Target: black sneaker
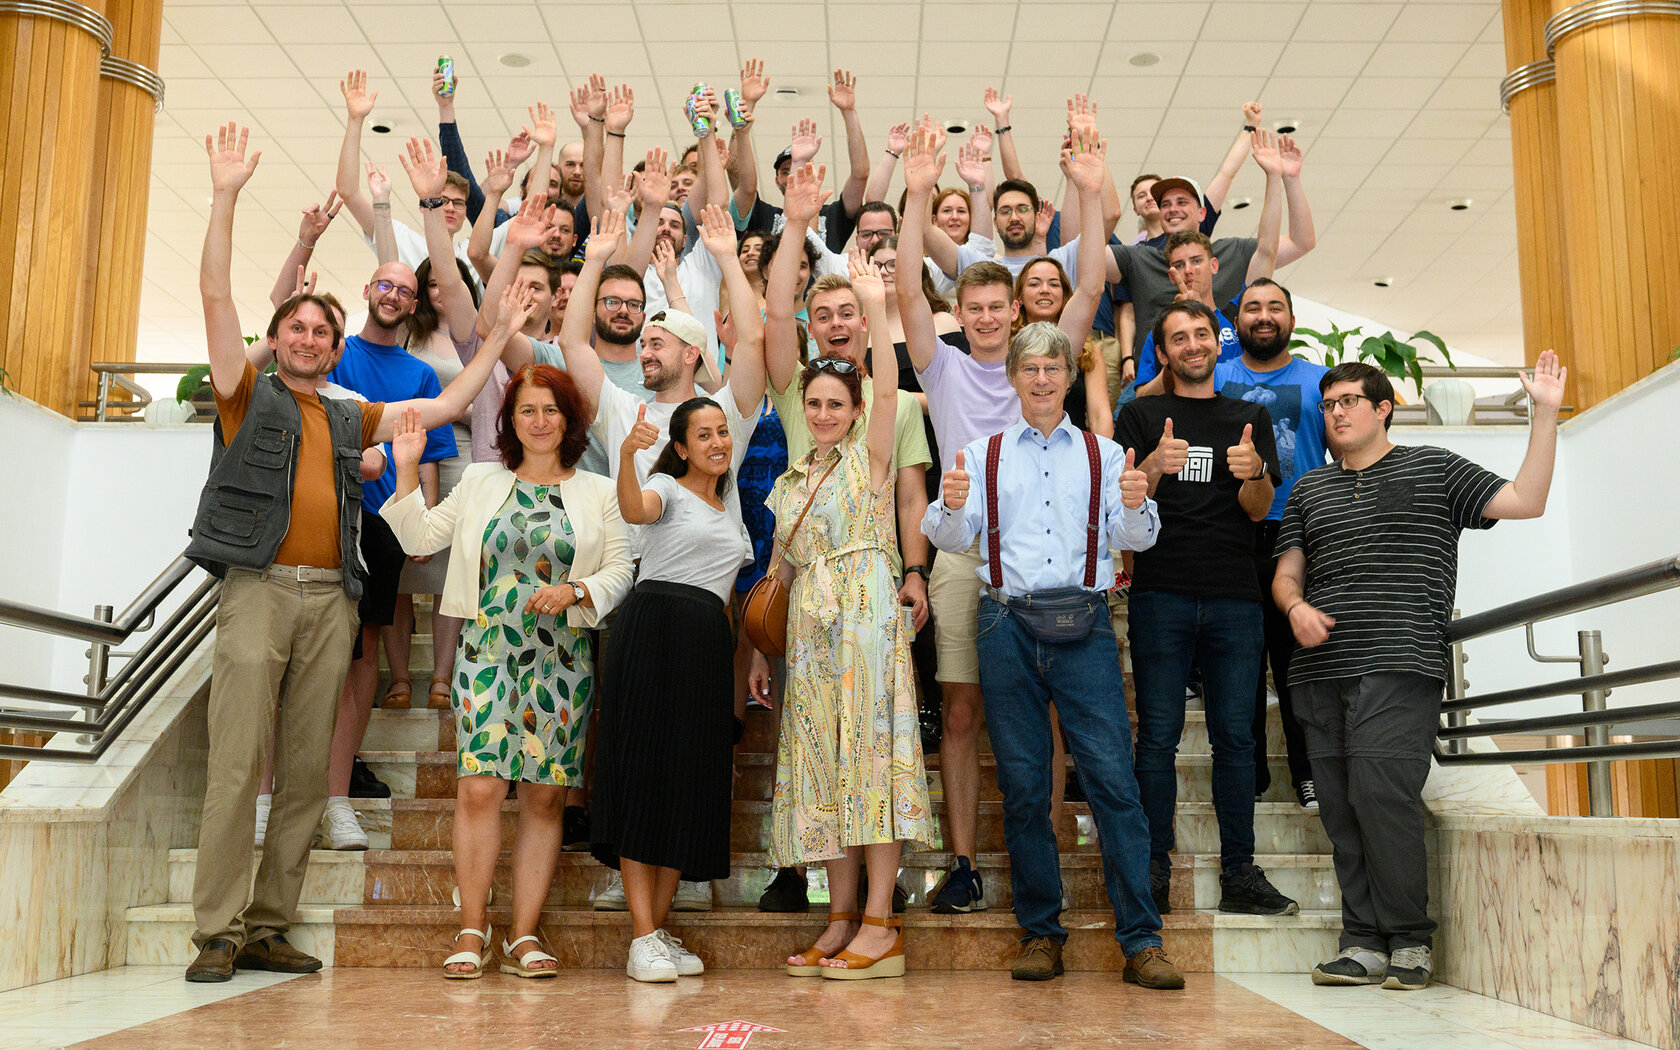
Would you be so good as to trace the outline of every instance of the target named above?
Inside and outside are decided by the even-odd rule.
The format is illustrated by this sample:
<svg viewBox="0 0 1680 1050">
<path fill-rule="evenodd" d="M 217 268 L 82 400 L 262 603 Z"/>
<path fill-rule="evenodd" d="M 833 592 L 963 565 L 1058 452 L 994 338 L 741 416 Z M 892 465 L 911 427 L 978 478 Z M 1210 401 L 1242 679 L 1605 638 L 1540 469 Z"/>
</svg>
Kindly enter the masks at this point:
<svg viewBox="0 0 1680 1050">
<path fill-rule="evenodd" d="M 1088 802 L 1080 780 L 1077 768 L 1070 764 L 1064 790 L 1064 802 Z"/>
<path fill-rule="evenodd" d="M 587 808 L 580 806 L 566 806 L 563 811 L 562 824 L 563 833 L 562 852 L 587 852 L 591 849 L 590 832 L 590 820 Z"/>
<path fill-rule="evenodd" d="M 809 907 L 807 881 L 794 867 L 780 869 L 758 901 L 758 910 L 762 912 L 790 913 L 807 911 Z"/>
<path fill-rule="evenodd" d="M 902 883 L 895 881 L 891 901 L 891 907 L 894 914 L 904 914 L 908 909 L 909 895 Z M 866 875 L 859 883 L 857 906 L 860 912 L 866 911 L 867 907 L 868 884 Z"/>
<path fill-rule="evenodd" d="M 1152 857 L 1150 863 L 1150 889 L 1152 898 L 1159 915 L 1163 916 L 1171 913 L 1172 909 L 1170 902 L 1171 868 L 1169 861 Z"/>
<path fill-rule="evenodd" d="M 930 903 L 930 910 L 936 914 L 955 914 L 986 910 L 987 906 L 981 877 L 974 869 L 969 858 L 960 855 L 936 892 Z"/>
<path fill-rule="evenodd" d="M 366 764 L 358 757 L 354 757 L 349 787 L 348 797 L 369 799 L 390 798 L 392 794 L 390 787 L 380 780 Z"/>
<path fill-rule="evenodd" d="M 1304 810 L 1315 811 L 1319 809 L 1319 804 L 1316 794 L 1314 780 L 1309 779 L 1298 782 L 1296 786 L 1296 792 L 1299 806 Z"/>
<path fill-rule="evenodd" d="M 1246 862 L 1220 874 L 1221 900 L 1217 910 L 1228 913 L 1267 915 L 1290 915 L 1300 912 L 1298 903 L 1278 892 L 1267 879 L 1262 869 L 1251 863 Z"/>
</svg>

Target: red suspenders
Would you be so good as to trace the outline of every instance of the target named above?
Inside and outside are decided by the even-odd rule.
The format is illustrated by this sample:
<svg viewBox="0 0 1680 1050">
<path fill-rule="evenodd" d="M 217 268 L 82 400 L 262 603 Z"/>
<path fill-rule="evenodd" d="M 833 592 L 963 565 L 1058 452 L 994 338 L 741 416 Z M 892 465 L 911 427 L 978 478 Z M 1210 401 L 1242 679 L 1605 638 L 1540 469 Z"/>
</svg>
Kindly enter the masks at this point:
<svg viewBox="0 0 1680 1050">
<path fill-rule="evenodd" d="M 999 433 L 989 437 L 986 464 L 987 505 L 986 511 L 988 554 L 991 587 L 1002 591 L 1001 538 L 998 509 L 998 474 L 1003 435 Z M 1095 589 L 1100 531 L 1101 467 L 1099 449 L 1095 436 L 1087 431 L 1080 431 L 1086 447 L 1090 469 L 1090 495 L 1084 585 L 1086 589 Z"/>
</svg>

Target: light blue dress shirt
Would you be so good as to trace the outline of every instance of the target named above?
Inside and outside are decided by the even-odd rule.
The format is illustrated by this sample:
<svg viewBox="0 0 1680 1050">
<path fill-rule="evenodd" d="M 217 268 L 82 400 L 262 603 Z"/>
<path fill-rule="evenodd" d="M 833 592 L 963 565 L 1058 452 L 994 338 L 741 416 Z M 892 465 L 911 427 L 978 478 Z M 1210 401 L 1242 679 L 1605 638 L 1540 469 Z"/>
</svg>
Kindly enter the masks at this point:
<svg viewBox="0 0 1680 1050">
<path fill-rule="evenodd" d="M 998 474 L 1003 591 L 1014 598 L 1039 590 L 1084 586 L 1091 471 L 1083 437 L 1064 414 L 1059 425 L 1047 436 L 1021 420 L 1003 432 Z M 1101 482 L 1096 590 L 1108 590 L 1116 581 L 1112 549 L 1146 550 L 1157 541 L 1161 521 L 1152 498 L 1134 510 L 1121 503 L 1119 483 L 1124 467 L 1124 450 L 1112 440 L 1098 436 Z M 968 498 L 961 509 L 947 510 L 942 497 L 928 507 L 921 528 L 935 546 L 946 552 L 967 551 L 981 535 L 979 581 L 990 585 L 989 552 L 985 539 L 987 438 L 971 442 L 963 451 L 970 482 Z"/>
</svg>

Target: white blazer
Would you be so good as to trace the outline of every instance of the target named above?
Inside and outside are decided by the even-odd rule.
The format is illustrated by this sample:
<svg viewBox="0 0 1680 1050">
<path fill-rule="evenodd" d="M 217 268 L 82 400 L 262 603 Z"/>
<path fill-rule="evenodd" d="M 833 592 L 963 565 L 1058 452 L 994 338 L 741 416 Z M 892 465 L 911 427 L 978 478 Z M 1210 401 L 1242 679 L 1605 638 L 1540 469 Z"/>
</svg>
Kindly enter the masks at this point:
<svg viewBox="0 0 1680 1050">
<path fill-rule="evenodd" d="M 451 547 L 440 613 L 472 621 L 479 616 L 479 582 L 484 531 L 491 517 L 505 502 L 515 483 L 515 473 L 498 463 L 486 462 L 469 465 L 450 494 L 435 508 L 427 509 L 418 488 L 405 497 L 392 496 L 379 510 L 408 555 L 427 555 Z M 628 533 L 621 516 L 614 483 L 606 477 L 579 470 L 558 485 L 574 535 L 575 552 L 568 580 L 587 586 L 593 605 L 574 604 L 567 611 L 568 626 L 590 629 L 627 596 L 635 580 Z"/>
</svg>

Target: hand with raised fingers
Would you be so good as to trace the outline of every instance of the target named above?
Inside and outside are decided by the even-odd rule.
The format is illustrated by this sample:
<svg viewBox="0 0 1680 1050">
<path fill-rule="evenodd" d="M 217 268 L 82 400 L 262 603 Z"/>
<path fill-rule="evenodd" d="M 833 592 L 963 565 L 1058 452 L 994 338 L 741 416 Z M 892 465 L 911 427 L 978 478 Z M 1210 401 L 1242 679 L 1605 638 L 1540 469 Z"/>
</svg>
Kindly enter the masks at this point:
<svg viewBox="0 0 1680 1050">
<path fill-rule="evenodd" d="M 589 116 L 597 121 L 604 121 L 609 101 L 607 86 L 604 76 L 598 73 L 590 73 L 588 80 L 588 87 L 587 103 Z"/>
<path fill-rule="evenodd" d="M 390 197 L 391 183 L 386 169 L 372 161 L 367 161 L 365 167 L 366 179 L 368 187 L 370 201 L 375 204 L 381 204 L 388 203 Z"/>
<path fill-rule="evenodd" d="M 901 157 L 908 144 L 911 126 L 908 122 L 902 122 L 892 126 L 889 130 L 887 136 L 886 148 Z"/>
<path fill-rule="evenodd" d="M 537 148 L 529 134 L 522 130 L 511 139 L 505 151 L 505 160 L 508 166 L 515 170 L 533 156 Z"/>
<path fill-rule="evenodd" d="M 1048 235 L 1049 230 L 1056 216 L 1055 203 L 1048 199 L 1041 199 L 1035 214 L 1035 239 L 1042 242 Z"/>
<path fill-rule="evenodd" d="M 1067 124 L 1069 131 L 1077 135 L 1085 129 L 1096 127 L 1096 104 L 1090 101 L 1087 95 L 1077 92 L 1067 103 Z"/>
<path fill-rule="evenodd" d="M 985 185 L 986 177 L 986 163 L 990 160 L 989 155 L 979 152 L 971 139 L 959 147 L 955 169 L 957 176 L 968 187 Z"/>
<path fill-rule="evenodd" d="M 306 272 L 306 267 L 300 263 L 297 267 L 296 278 L 292 295 L 304 295 L 313 293 L 318 285 L 318 272 L 312 271 Z"/>
<path fill-rule="evenodd" d="M 958 450 L 955 456 L 952 469 L 945 472 L 941 479 L 941 499 L 948 510 L 959 510 L 965 505 L 968 497 L 970 478 L 965 468 L 964 451 Z"/>
<path fill-rule="evenodd" d="M 856 110 L 856 97 L 855 92 L 856 78 L 849 70 L 836 68 L 832 74 L 832 82 L 828 88 L 828 96 L 831 103 L 841 112 Z"/>
<path fill-rule="evenodd" d="M 851 285 L 861 307 L 867 312 L 872 307 L 879 307 L 884 310 L 886 302 L 886 287 L 878 267 L 873 263 L 863 258 L 861 250 L 854 246 L 848 254 L 848 266 Z"/>
<path fill-rule="evenodd" d="M 1556 352 L 1548 348 L 1540 354 L 1534 367 L 1532 377 L 1518 376 L 1525 390 L 1534 401 L 1537 407 L 1555 412 L 1562 407 L 1568 368 L 1561 366 Z"/>
<path fill-rule="evenodd" d="M 924 125 L 914 131 L 903 157 L 903 171 L 906 188 L 909 192 L 931 193 L 936 186 L 947 157 L 939 151 L 939 137 L 937 132 Z"/>
<path fill-rule="evenodd" d="M 532 194 L 523 200 L 518 211 L 506 225 L 506 249 L 518 253 L 538 246 L 546 240 L 548 228 L 553 224 L 554 213 L 543 194 Z"/>
<path fill-rule="evenodd" d="M 346 102 L 349 119 L 358 122 L 364 119 L 371 113 L 377 99 L 377 92 L 368 89 L 368 75 L 365 70 L 357 69 L 349 72 L 344 80 L 340 81 L 341 92 Z"/>
<path fill-rule="evenodd" d="M 612 211 L 628 212 L 635 200 L 639 181 L 637 172 L 632 171 L 625 176 L 622 183 L 617 185 L 608 184 L 603 186 L 603 202 L 607 210 Z"/>
<path fill-rule="evenodd" d="M 793 127 L 790 143 L 792 165 L 797 167 L 810 162 L 820 150 L 822 141 L 817 132 L 817 127 L 814 120 L 806 118 L 797 122 Z"/>
<path fill-rule="evenodd" d="M 1128 509 L 1139 509 L 1148 500 L 1148 482 L 1147 475 L 1136 467 L 1136 449 L 1127 449 L 1120 479 L 1121 504 Z"/>
<path fill-rule="evenodd" d="M 1100 191 L 1106 174 L 1106 141 L 1102 139 L 1094 123 L 1082 127 L 1072 134 L 1069 148 L 1063 153 L 1068 176 L 1081 192 L 1096 193 Z"/>
<path fill-rule="evenodd" d="M 482 189 L 488 194 L 504 194 L 511 188 L 517 167 L 503 150 L 492 150 L 486 155 L 484 176 L 482 180 Z"/>
<path fill-rule="evenodd" d="M 662 236 L 655 244 L 653 252 L 653 264 L 656 275 L 662 286 L 666 288 L 668 298 L 674 289 L 678 287 L 677 267 L 678 263 L 675 250 L 670 241 Z"/>
<path fill-rule="evenodd" d="M 1281 159 L 1281 173 L 1286 179 L 1300 177 L 1303 161 L 1303 153 L 1291 136 L 1283 135 L 1279 139 L 1279 151 Z"/>
<path fill-rule="evenodd" d="M 1253 442 L 1253 424 L 1246 424 L 1242 436 L 1238 444 L 1227 448 L 1227 466 L 1232 476 L 1240 481 L 1258 480 L 1265 468 L 1264 462 Z"/>
<path fill-rule="evenodd" d="M 826 175 L 826 167 L 795 163 L 790 170 L 788 186 L 784 198 L 784 214 L 787 225 L 805 229 L 817 216 L 831 194 L 822 188 Z"/>
<path fill-rule="evenodd" d="M 250 129 L 231 121 L 205 137 L 205 148 L 209 158 L 213 191 L 237 193 L 248 182 L 260 159 L 261 150 L 254 152 L 247 158 L 246 153 Z"/>
<path fill-rule="evenodd" d="M 659 210 L 670 198 L 673 179 L 669 170 L 669 157 L 664 149 L 656 147 L 646 153 L 643 170 L 640 174 L 638 189 L 644 209 L 654 209 L 650 211 L 644 210 L 643 215 L 645 221 L 655 221 Z"/>
<path fill-rule="evenodd" d="M 419 410 L 413 407 L 405 408 L 393 427 L 393 435 L 391 443 L 393 463 L 399 471 L 417 468 L 427 446 L 427 431 L 422 422 Z"/>
<path fill-rule="evenodd" d="M 581 132 L 586 131 L 591 123 L 591 95 L 589 86 L 586 84 L 570 89 L 568 95 L 569 109 L 573 120 Z"/>
<path fill-rule="evenodd" d="M 974 125 L 968 142 L 988 160 L 990 159 L 994 138 L 993 130 L 987 125 L 982 123 Z"/>
<path fill-rule="evenodd" d="M 607 261 L 621 248 L 625 233 L 625 211 L 607 211 L 603 215 L 595 217 L 592 221 L 591 234 L 585 245 L 585 261 Z"/>
<path fill-rule="evenodd" d="M 984 99 L 985 108 L 993 116 L 995 127 L 1003 127 L 1008 125 L 1012 104 L 1012 96 L 1001 96 L 996 88 L 988 86 L 985 90 Z"/>
<path fill-rule="evenodd" d="M 447 169 L 445 158 L 436 154 L 430 140 L 411 137 L 406 145 L 406 152 L 399 152 L 398 156 L 416 194 L 422 200 L 440 196 L 446 183 Z"/>
<path fill-rule="evenodd" d="M 613 88 L 608 98 L 606 111 L 604 115 L 605 130 L 622 135 L 633 119 L 634 113 L 634 98 L 633 91 L 628 84 L 621 84 Z"/>
<path fill-rule="evenodd" d="M 699 215 L 699 235 L 705 249 L 717 260 L 735 255 L 738 241 L 734 224 L 727 210 L 716 205 L 707 205 Z"/>
<path fill-rule="evenodd" d="M 499 335 L 504 343 L 508 335 L 523 329 L 551 297 L 540 293 L 535 285 L 527 284 L 523 286 L 516 283 L 510 285 L 503 293 L 496 321 L 491 334 L 491 339 Z"/>
<path fill-rule="evenodd" d="M 767 94 L 770 79 L 764 74 L 764 62 L 758 58 L 749 58 L 742 67 L 740 73 L 740 90 L 743 101 L 749 108 L 753 106 Z"/>
<path fill-rule="evenodd" d="M 948 138 L 948 134 L 943 123 L 935 121 L 930 114 L 925 113 L 917 124 L 915 131 L 924 131 L 931 134 L 935 153 L 943 149 Z"/>
<path fill-rule="evenodd" d="M 312 249 L 336 216 L 343 203 L 338 197 L 336 188 L 329 193 L 324 204 L 313 205 L 303 210 L 297 238 L 299 242 Z"/>
<path fill-rule="evenodd" d="M 1175 289 L 1175 296 L 1174 301 L 1183 301 L 1196 298 L 1195 294 L 1189 286 L 1184 271 L 1178 267 L 1168 266 L 1168 273 Z"/>
<path fill-rule="evenodd" d="M 1272 133 L 1262 129 L 1258 129 L 1250 134 L 1251 154 L 1254 160 L 1268 175 L 1282 175 L 1283 161 L 1277 138 Z"/>
<path fill-rule="evenodd" d="M 557 132 L 553 110 L 545 103 L 540 101 L 527 108 L 531 123 L 527 126 L 522 126 L 522 133 L 526 134 L 539 147 L 553 147 L 557 137 Z"/>
</svg>

